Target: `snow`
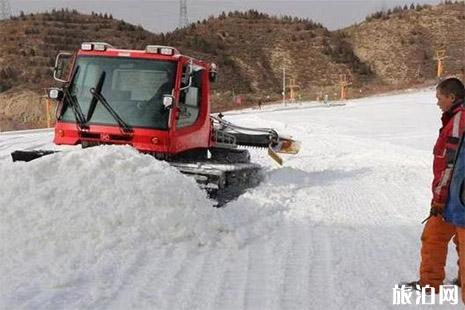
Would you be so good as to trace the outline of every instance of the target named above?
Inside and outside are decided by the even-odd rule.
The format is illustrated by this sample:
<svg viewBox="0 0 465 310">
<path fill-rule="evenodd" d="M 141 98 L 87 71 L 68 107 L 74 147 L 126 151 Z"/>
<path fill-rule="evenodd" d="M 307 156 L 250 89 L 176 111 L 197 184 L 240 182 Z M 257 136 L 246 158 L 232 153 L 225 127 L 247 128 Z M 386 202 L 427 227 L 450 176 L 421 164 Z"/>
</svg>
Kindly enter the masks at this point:
<svg viewBox="0 0 465 310">
<path fill-rule="evenodd" d="M 392 290 L 397 282 L 417 280 L 421 223 L 429 212 L 432 148 L 440 124 L 433 89 L 407 93 L 359 99 L 329 107 L 311 103 L 265 106 L 262 111 L 225 112 L 225 118 L 239 125 L 258 127 L 272 127 L 303 142 L 301 152 L 295 156 L 285 156 L 285 167 L 279 167 L 261 150 L 251 150 L 253 160 L 264 166 L 266 177 L 262 183 L 222 209 L 213 208 L 212 203 L 193 181 L 165 163 L 138 153 L 128 147 L 107 146 L 82 150 L 72 149 L 28 163 L 11 163 L 9 153 L 16 149 L 51 149 L 52 131 L 42 131 L 0 134 L 0 229 L 0 308 L 53 309 L 77 308 L 120 309 L 391 309 L 392 305 Z M 453 279 L 457 273 L 455 250 L 451 246 L 446 278 Z M 456 309 L 449 305 L 436 305 L 428 309 Z"/>
</svg>

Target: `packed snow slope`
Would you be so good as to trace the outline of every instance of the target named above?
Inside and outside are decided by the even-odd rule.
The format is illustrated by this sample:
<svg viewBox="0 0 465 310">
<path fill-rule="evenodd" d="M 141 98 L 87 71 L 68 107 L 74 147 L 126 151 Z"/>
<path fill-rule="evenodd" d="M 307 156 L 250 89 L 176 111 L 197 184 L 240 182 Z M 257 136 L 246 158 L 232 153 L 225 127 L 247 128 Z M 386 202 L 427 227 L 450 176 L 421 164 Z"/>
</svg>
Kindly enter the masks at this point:
<svg viewBox="0 0 465 310">
<path fill-rule="evenodd" d="M 104 146 L 84 150 L 72 149 L 28 163 L 12 163 L 8 154 L 16 149 L 51 149 L 51 131 L 5 133 L 0 136 L 0 309 L 347 309 L 393 309 L 392 290 L 396 282 L 417 280 L 421 223 L 429 212 L 432 148 L 440 124 L 433 89 L 409 93 L 352 100 L 343 105 L 328 107 L 312 103 L 265 107 L 262 111 L 250 110 L 226 114 L 226 119 L 242 125 L 274 128 L 303 142 L 298 156 L 286 156 L 284 167 L 277 167 L 264 151 L 252 150 L 252 158 L 266 168 L 266 181 L 221 209 L 216 209 L 194 182 L 167 164 L 136 152 L 129 147 Z M 456 256 L 452 247 L 446 272 L 449 280 L 457 274 Z M 436 305 L 427 309 L 448 309 L 456 307 Z"/>
</svg>

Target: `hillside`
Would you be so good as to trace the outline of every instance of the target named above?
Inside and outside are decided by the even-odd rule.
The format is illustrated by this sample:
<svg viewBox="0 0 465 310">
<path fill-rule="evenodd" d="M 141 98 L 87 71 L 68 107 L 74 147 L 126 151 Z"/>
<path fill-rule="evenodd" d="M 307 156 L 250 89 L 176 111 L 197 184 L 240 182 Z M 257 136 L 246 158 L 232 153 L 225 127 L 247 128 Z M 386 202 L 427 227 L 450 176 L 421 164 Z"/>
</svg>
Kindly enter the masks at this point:
<svg viewBox="0 0 465 310">
<path fill-rule="evenodd" d="M 309 98 L 328 88 L 332 89 L 340 74 L 348 71 L 352 73 L 354 85 L 360 87 L 372 78 L 368 67 L 359 61 L 353 53 L 349 44 L 337 33 L 330 32 L 322 26 L 309 20 L 288 17 L 280 18 L 273 17 L 254 11 L 250 11 L 245 13 L 237 12 L 222 15 L 218 18 L 213 18 L 173 33 L 168 33 L 165 37 L 165 43 L 179 47 L 186 53 L 205 59 L 209 59 L 218 63 L 221 69 L 220 79 L 217 88 L 224 97 L 232 96 L 232 92 L 238 93 L 253 94 L 254 97 L 268 95 L 279 97 L 282 90 L 282 76 L 284 67 L 287 73 L 302 89 L 301 96 Z"/>
<path fill-rule="evenodd" d="M 378 12 L 367 18 L 365 22 L 355 25 L 344 30 L 347 42 L 351 44 L 355 55 L 365 62 L 382 81 L 389 84 L 407 84 L 421 80 L 429 79 L 435 76 L 436 72 L 435 58 L 437 50 L 445 48 L 447 57 L 445 61 L 445 74 L 456 74 L 465 69 L 465 2 L 457 3 L 450 3 L 436 6 L 418 6 L 407 9 L 398 8 L 387 12 Z"/>
<path fill-rule="evenodd" d="M 60 50 L 75 50 L 83 41 L 105 41 L 117 47 L 142 49 L 149 44 L 164 44 L 178 47 L 184 53 L 202 59 L 216 62 L 220 68 L 219 81 L 213 87 L 213 107 L 215 111 L 233 108 L 233 96 L 240 94 L 251 104 L 259 99 L 271 101 L 280 99 L 282 88 L 282 70 L 286 68 L 286 73 L 301 89 L 297 98 L 313 99 L 322 94 L 329 94 L 331 99 L 338 97 L 340 73 L 349 74 L 352 84 L 348 92 L 351 97 L 389 89 L 411 87 L 418 83 L 432 83 L 435 73 L 434 50 L 443 43 L 447 45 L 446 72 L 458 73 L 465 64 L 465 50 L 464 37 L 461 30 L 465 29 L 465 4 L 450 4 L 423 6 L 373 14 L 364 22 L 333 33 L 314 21 L 286 16 L 279 18 L 253 11 L 243 12 L 232 12 L 192 24 L 188 27 L 164 34 L 154 34 L 106 14 L 96 14 L 86 15 L 73 11 L 64 10 L 32 15 L 22 15 L 7 21 L 0 21 L 0 34 L 7 43 L 0 46 L 0 129 L 44 126 L 45 120 L 43 105 L 39 104 L 45 88 L 55 84 L 50 75 L 55 56 Z"/>
<path fill-rule="evenodd" d="M 288 74 L 303 88 L 302 96 L 313 96 L 325 86 L 333 87 L 341 72 L 354 72 L 354 82 L 360 86 L 369 80 L 370 70 L 354 56 L 349 46 L 339 35 L 332 33 L 322 26 L 311 21 L 288 17 L 278 18 L 259 13 L 255 11 L 230 13 L 196 23 L 186 28 L 165 34 L 153 34 L 146 31 L 141 27 L 114 20 L 108 15 L 82 15 L 75 11 L 57 11 L 50 13 L 21 16 L 13 20 L 0 23 L 0 33 L 10 43 L 0 47 L 0 76 L 4 77 L 0 83 L 0 90 L 6 90 L 18 84 L 22 86 L 38 90 L 51 84 L 50 70 L 57 52 L 61 50 L 74 50 L 84 41 L 104 41 L 120 48 L 143 48 L 148 44 L 156 43 L 176 46 L 184 53 L 202 59 L 214 61 L 219 65 L 221 71 L 219 82 L 214 86 L 218 95 L 215 101 L 219 103 L 232 101 L 232 94 L 249 94 L 255 97 L 270 94 L 274 99 L 280 96 L 282 84 L 282 67 L 286 68 Z"/>
</svg>

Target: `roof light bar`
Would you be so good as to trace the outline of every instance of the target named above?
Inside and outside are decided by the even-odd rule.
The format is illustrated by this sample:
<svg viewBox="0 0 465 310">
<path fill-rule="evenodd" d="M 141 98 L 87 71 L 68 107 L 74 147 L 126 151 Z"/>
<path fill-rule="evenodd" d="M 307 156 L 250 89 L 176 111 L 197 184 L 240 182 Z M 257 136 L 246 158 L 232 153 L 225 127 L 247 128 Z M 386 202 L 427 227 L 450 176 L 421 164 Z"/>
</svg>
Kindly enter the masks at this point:
<svg viewBox="0 0 465 310">
<path fill-rule="evenodd" d="M 146 53 L 150 53 L 157 54 L 158 52 L 158 46 L 147 46 L 146 49 Z"/>
<path fill-rule="evenodd" d="M 167 55 L 172 56 L 174 54 L 174 50 L 173 48 L 169 48 L 163 47 L 165 48 L 160 48 L 160 54 L 165 55 Z"/>
<path fill-rule="evenodd" d="M 103 42 L 85 42 L 81 44 L 81 50 L 88 51 L 93 51 L 91 50 L 100 51 L 104 51 L 109 48 L 113 48 L 110 44 Z"/>
<path fill-rule="evenodd" d="M 168 56 L 172 56 L 176 54 L 179 54 L 179 51 L 173 47 L 156 45 L 147 45 L 145 51 L 147 52 L 145 53 L 159 54 Z"/>
<path fill-rule="evenodd" d="M 81 50 L 87 51 L 91 51 L 93 49 L 93 45 L 90 43 L 82 43 L 81 46 Z"/>
<path fill-rule="evenodd" d="M 94 44 L 94 50 L 97 51 L 105 51 L 107 49 L 107 45 L 103 44 L 96 43 L 98 44 Z"/>
</svg>

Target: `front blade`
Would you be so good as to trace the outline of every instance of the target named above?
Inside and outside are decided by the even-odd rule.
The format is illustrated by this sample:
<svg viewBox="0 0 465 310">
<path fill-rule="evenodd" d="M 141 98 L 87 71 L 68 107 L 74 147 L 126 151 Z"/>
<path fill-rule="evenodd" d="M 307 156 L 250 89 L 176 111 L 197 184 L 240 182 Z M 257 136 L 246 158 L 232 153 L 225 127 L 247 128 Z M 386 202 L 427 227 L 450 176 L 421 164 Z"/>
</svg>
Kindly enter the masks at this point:
<svg viewBox="0 0 465 310">
<path fill-rule="evenodd" d="M 277 162 L 280 166 L 283 165 L 283 160 L 278 154 L 278 153 L 289 154 L 297 154 L 300 150 L 300 141 L 297 141 L 290 138 L 287 138 L 279 137 L 279 142 L 274 145 L 270 145 L 268 149 L 268 155 L 276 162 Z"/>
<path fill-rule="evenodd" d="M 12 153 L 11 154 L 12 159 L 14 162 L 19 161 L 28 162 L 41 157 L 52 154 L 56 153 L 57 151 L 44 150 L 28 151 L 21 151 L 19 150 Z"/>
<path fill-rule="evenodd" d="M 268 150 L 268 155 L 277 163 L 281 166 L 283 165 L 283 159 L 271 148 L 273 147 L 269 147 Z"/>
<path fill-rule="evenodd" d="M 299 141 L 294 140 L 290 138 L 285 138 L 281 137 L 280 136 L 279 141 L 277 144 L 272 146 L 273 151 L 277 153 L 293 154 L 297 154 L 300 150 L 300 148 L 301 142 Z"/>
</svg>

